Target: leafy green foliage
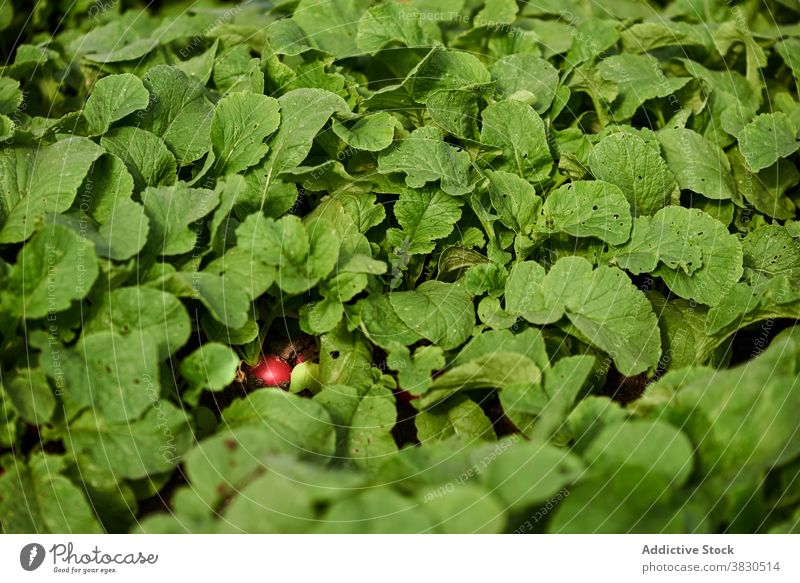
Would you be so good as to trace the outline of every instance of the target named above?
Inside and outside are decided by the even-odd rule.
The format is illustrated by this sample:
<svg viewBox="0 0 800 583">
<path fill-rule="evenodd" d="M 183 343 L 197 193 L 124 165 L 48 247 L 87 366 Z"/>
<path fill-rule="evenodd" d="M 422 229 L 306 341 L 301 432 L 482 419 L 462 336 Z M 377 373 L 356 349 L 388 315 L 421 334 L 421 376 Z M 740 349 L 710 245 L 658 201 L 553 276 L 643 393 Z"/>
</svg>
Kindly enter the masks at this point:
<svg viewBox="0 0 800 583">
<path fill-rule="evenodd" d="M 0 531 L 5 533 L 184 532 L 797 532 L 800 374 L 800 222 L 797 215 L 800 43 L 796 2 L 702 3 L 583 2 L 302 0 L 295 2 L 109 3 L 96 18 L 85 18 L 86 4 L 46 2 L 32 11 L 17 0 L 0 6 L 0 172 Z M 250 368 L 267 353 L 294 368 L 286 390 L 254 384 Z"/>
</svg>

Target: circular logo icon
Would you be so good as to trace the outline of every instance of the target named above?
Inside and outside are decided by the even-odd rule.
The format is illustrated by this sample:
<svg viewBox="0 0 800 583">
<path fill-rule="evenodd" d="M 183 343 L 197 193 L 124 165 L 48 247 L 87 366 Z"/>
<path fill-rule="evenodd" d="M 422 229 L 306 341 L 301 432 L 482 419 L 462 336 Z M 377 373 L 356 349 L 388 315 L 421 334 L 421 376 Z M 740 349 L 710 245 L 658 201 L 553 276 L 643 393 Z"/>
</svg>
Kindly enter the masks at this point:
<svg viewBox="0 0 800 583">
<path fill-rule="evenodd" d="M 23 569 L 27 571 L 33 571 L 40 567 L 44 560 L 46 555 L 44 547 L 37 543 L 30 543 L 23 547 L 20 553 L 20 563 Z"/>
</svg>

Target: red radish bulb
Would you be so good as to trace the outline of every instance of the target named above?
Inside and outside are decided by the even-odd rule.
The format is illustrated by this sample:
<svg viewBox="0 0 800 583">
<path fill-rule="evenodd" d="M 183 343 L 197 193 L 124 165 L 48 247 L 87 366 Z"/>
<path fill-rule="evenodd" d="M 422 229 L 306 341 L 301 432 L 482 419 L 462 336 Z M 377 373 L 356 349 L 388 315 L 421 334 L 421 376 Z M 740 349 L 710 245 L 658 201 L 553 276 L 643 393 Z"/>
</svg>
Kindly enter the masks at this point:
<svg viewBox="0 0 800 583">
<path fill-rule="evenodd" d="M 291 379 L 292 367 L 283 359 L 275 355 L 266 355 L 259 362 L 249 370 L 249 375 L 259 384 L 264 387 L 278 387 L 282 388 L 287 387 Z"/>
</svg>

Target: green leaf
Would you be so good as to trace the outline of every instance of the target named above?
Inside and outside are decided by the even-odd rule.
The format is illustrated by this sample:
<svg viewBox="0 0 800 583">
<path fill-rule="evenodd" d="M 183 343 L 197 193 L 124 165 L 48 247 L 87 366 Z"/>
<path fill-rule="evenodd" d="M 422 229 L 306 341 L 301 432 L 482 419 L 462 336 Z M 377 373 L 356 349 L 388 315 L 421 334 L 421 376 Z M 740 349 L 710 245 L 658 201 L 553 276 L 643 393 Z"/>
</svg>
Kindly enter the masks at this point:
<svg viewBox="0 0 800 583">
<path fill-rule="evenodd" d="M 88 123 L 92 135 L 101 135 L 107 132 L 111 124 L 123 118 L 136 111 L 144 109 L 148 106 L 150 97 L 141 80 L 133 75 L 127 73 L 104 77 L 96 82 L 83 109 L 83 115 Z"/>
<path fill-rule="evenodd" d="M 496 168 L 513 172 L 533 182 L 541 181 L 548 175 L 553 164 L 543 121 L 533 108 L 519 101 L 507 100 L 497 102 L 484 109 L 481 115 L 483 123 L 480 138 L 481 143 L 501 149 L 505 160 L 505 165 Z"/>
<path fill-rule="evenodd" d="M 234 401 L 223 413 L 223 423 L 232 428 L 251 425 L 255 425 L 265 428 L 275 440 L 284 442 L 287 448 L 295 448 L 307 454 L 312 453 L 328 458 L 334 455 L 336 420 L 332 422 L 325 408 L 316 401 L 302 398 L 280 390 L 264 389 L 252 393 L 245 398 Z"/>
<path fill-rule="evenodd" d="M 207 308 L 209 313 L 217 322 L 230 329 L 239 329 L 247 325 L 251 307 L 249 295 L 238 285 L 225 278 L 207 272 L 175 272 L 160 284 L 164 290 L 180 297 L 198 300 Z"/>
<path fill-rule="evenodd" d="M 600 267 L 594 270 L 586 259 L 578 257 L 558 259 L 546 276 L 541 277 L 541 269 L 526 268 L 522 271 L 513 270 L 507 284 L 507 295 L 520 293 L 513 289 L 530 281 L 533 286 L 530 300 L 514 302 L 513 306 L 523 318 L 535 324 L 556 323 L 564 314 L 586 341 L 612 355 L 615 365 L 623 375 L 632 376 L 656 367 L 661 354 L 660 337 L 658 333 L 657 319 L 644 294 L 635 287 L 621 270 L 613 267 Z"/>
<path fill-rule="evenodd" d="M 397 371 L 398 381 L 401 388 L 414 394 L 422 394 L 429 388 L 433 379 L 431 374 L 445 367 L 445 359 L 442 349 L 436 346 L 422 346 L 416 349 L 412 357 L 409 349 L 404 346 L 395 346 L 387 356 L 387 366 L 391 369 Z"/>
<path fill-rule="evenodd" d="M 781 112 L 758 115 L 744 127 L 738 135 L 740 150 L 751 172 L 757 172 L 772 165 L 780 159 L 790 157 L 800 146 L 796 138 L 797 132 L 788 116 Z"/>
<path fill-rule="evenodd" d="M 65 457 L 36 453 L 26 462 L 18 459 L 4 468 L 5 472 L 0 477 L 0 512 L 3 516 L 3 532 L 8 534 L 43 533 L 67 533 L 98 534 L 103 532 L 101 527 L 80 487 L 72 483 L 63 473 L 66 462 Z"/>
<path fill-rule="evenodd" d="M 714 200 L 726 200 L 735 196 L 735 185 L 732 178 L 730 164 L 719 146 L 706 140 L 703 136 L 689 129 L 681 128 L 677 129 L 662 129 L 657 135 L 664 157 L 680 188 L 692 191 Z"/>
<path fill-rule="evenodd" d="M 475 324 L 475 314 L 470 295 L 458 285 L 431 280 L 421 284 L 414 291 L 396 292 L 389 295 L 389 302 L 400 320 L 414 332 L 445 349 L 455 348 L 467 340 Z"/>
<path fill-rule="evenodd" d="M 395 44 L 400 44 L 410 47 L 421 47 L 430 46 L 440 35 L 438 29 L 430 21 L 422 19 L 422 14 L 412 6 L 400 3 L 389 2 L 370 7 L 359 19 L 355 41 L 360 51 L 365 53 L 374 54 L 386 47 Z"/>
<path fill-rule="evenodd" d="M 744 278 L 754 283 L 764 278 L 770 278 L 783 275 L 791 282 L 800 281 L 800 242 L 790 234 L 786 228 L 776 225 L 766 225 L 749 232 L 742 242 L 744 273 Z"/>
<path fill-rule="evenodd" d="M 343 385 L 324 385 L 323 390 L 314 397 L 313 401 L 327 409 L 336 431 L 336 455 L 339 459 L 351 462 L 360 468 L 373 469 L 381 465 L 389 455 L 396 453 L 397 447 L 391 434 L 397 415 L 394 400 L 390 390 L 379 385 L 374 385 L 365 391 Z"/>
<path fill-rule="evenodd" d="M 558 71 L 547 61 L 532 54 L 520 53 L 504 57 L 493 63 L 489 69 L 498 95 L 502 98 L 510 98 L 527 101 L 530 95 L 533 99 L 532 105 L 539 114 L 544 114 L 549 108 L 554 99 L 559 82 Z"/>
<path fill-rule="evenodd" d="M 159 65 L 150 69 L 143 78 L 144 83 L 150 93 L 151 101 L 146 111 L 136 115 L 140 117 L 139 126 L 160 137 L 173 153 L 179 166 L 184 166 L 199 159 L 211 149 L 210 131 L 214 107 L 206 97 L 203 85 L 174 66 Z"/>
<path fill-rule="evenodd" d="M 187 311 L 180 301 L 173 295 L 159 290 L 142 286 L 140 287 L 123 287 L 99 296 L 93 310 L 84 327 L 84 333 L 89 334 L 97 332 L 113 332 L 122 336 L 142 334 L 148 338 L 148 342 L 156 345 L 160 359 L 165 359 L 172 355 L 189 340 L 191 325 Z"/>
<path fill-rule="evenodd" d="M 638 55 L 626 53 L 607 57 L 600 62 L 598 70 L 604 79 L 616 83 L 619 88 L 619 95 L 613 104 L 615 119 L 620 120 L 630 119 L 639 107 L 649 100 L 670 95 L 685 85 L 689 79 L 688 77 L 674 77 L 665 75 L 657 59 L 650 55 Z"/>
<path fill-rule="evenodd" d="M 219 203 L 219 193 L 211 190 L 190 188 L 182 182 L 172 186 L 147 188 L 141 196 L 145 211 L 150 223 L 150 235 L 148 246 L 156 253 L 163 256 L 178 255 L 192 251 L 197 243 L 199 222 L 216 208 Z"/>
<path fill-rule="evenodd" d="M 765 470 L 787 461 L 797 455 L 799 445 L 796 434 L 796 424 L 790 413 L 800 397 L 796 360 L 798 341 L 795 331 L 789 331 L 775 339 L 767 350 L 749 362 L 729 370 L 713 371 L 685 380 L 669 408 L 678 416 L 676 421 L 689 435 L 697 449 L 701 469 L 704 474 L 736 473 L 749 466 Z"/>
<path fill-rule="evenodd" d="M 228 346 L 220 343 L 210 342 L 203 345 L 188 356 L 182 361 L 180 367 L 181 375 L 186 379 L 190 386 L 190 390 L 193 395 L 197 395 L 204 390 L 215 391 L 221 391 L 235 380 L 240 361 L 238 355 Z"/>
<path fill-rule="evenodd" d="M 18 371 L 0 390 L 4 391 L 12 406 L 24 420 L 33 425 L 42 425 L 51 420 L 56 407 L 56 400 L 50 387 L 47 378 L 41 369 L 26 369 Z"/>
<path fill-rule="evenodd" d="M 0 77 L 0 114 L 9 115 L 13 113 L 19 108 L 22 103 L 24 98 L 21 90 L 19 81 L 6 77 Z"/>
<path fill-rule="evenodd" d="M 143 190 L 147 187 L 166 186 L 172 185 L 176 182 L 177 164 L 175 157 L 161 138 L 150 132 L 136 127 L 122 127 L 113 129 L 101 138 L 101 145 L 109 152 L 120 158 L 125 164 L 128 170 L 133 177 L 137 192 Z"/>
<path fill-rule="evenodd" d="M 426 104 L 428 112 L 435 123 L 445 131 L 459 138 L 467 140 L 477 140 L 478 134 L 477 120 L 478 116 L 478 109 L 477 94 L 471 90 L 440 90 L 428 96 Z"/>
<path fill-rule="evenodd" d="M 263 141 L 277 129 L 280 123 L 279 104 L 274 98 L 252 93 L 239 92 L 230 94 L 224 97 L 217 103 L 211 124 L 210 136 L 215 156 L 215 163 L 218 174 L 235 174 L 259 163 L 268 151 L 268 147 Z"/>
<path fill-rule="evenodd" d="M 612 474 L 625 467 L 633 466 L 645 473 L 659 476 L 665 481 L 678 486 L 686 482 L 694 468 L 693 447 L 687 436 L 680 431 L 663 422 L 642 420 L 606 425 L 596 436 L 583 453 L 584 458 L 592 471 L 602 475 Z"/>
<path fill-rule="evenodd" d="M 517 233 L 530 234 L 534 226 L 536 218 L 541 208 L 541 199 L 535 194 L 535 190 L 529 182 L 514 174 L 499 171 L 495 172 L 487 172 L 489 183 L 489 194 L 492 205 L 499 214 L 499 219 L 504 225 Z"/>
<path fill-rule="evenodd" d="M 611 244 L 622 244 L 630 238 L 631 220 L 630 206 L 623 193 L 616 185 L 600 180 L 592 181 L 574 181 L 569 184 L 561 186 L 547 197 L 542 210 L 548 230 L 555 232 L 562 232 L 577 237 L 596 237 Z"/>
<path fill-rule="evenodd" d="M 385 174 L 399 172 L 406 174 L 405 183 L 412 188 L 423 188 L 427 182 L 440 181 L 442 191 L 457 197 L 472 191 L 468 176 L 470 165 L 469 154 L 446 143 L 441 132 L 434 127 L 426 126 L 413 131 L 409 136 L 397 143 L 396 147 L 382 153 L 379 157 L 378 171 Z"/>
<path fill-rule="evenodd" d="M 436 408 L 423 410 L 414 417 L 417 430 L 417 436 L 421 443 L 443 440 L 454 435 L 462 436 L 473 439 L 495 439 L 492 423 L 476 403 L 468 398 L 464 398 L 455 402 L 452 399 Z"/>
<path fill-rule="evenodd" d="M 386 112 L 377 112 L 379 113 L 364 116 L 360 118 L 352 125 L 348 127 L 339 121 L 334 121 L 332 127 L 333 132 L 344 142 L 355 149 L 376 152 L 383 150 L 390 146 L 393 142 L 395 129 L 398 124 L 397 120 L 390 114 Z"/>
<path fill-rule="evenodd" d="M 506 519 L 505 510 L 498 501 L 483 488 L 470 484 L 464 484 L 442 491 L 441 486 L 427 491 L 420 492 L 419 497 L 422 501 L 431 503 L 424 507 L 431 515 L 437 526 L 437 531 L 448 534 L 488 534 L 501 532 Z"/>
<path fill-rule="evenodd" d="M 499 443 L 495 447 L 497 454 L 488 466 L 483 479 L 509 510 L 524 510 L 546 502 L 578 480 L 584 471 L 584 465 L 577 457 L 562 449 L 545 443 L 521 442 L 517 439 L 508 439 Z"/>
<path fill-rule="evenodd" d="M 83 299 L 88 293 L 98 276 L 97 260 L 92 244 L 68 228 L 58 225 L 52 225 L 37 233 L 20 251 L 17 257 L 17 263 L 8 275 L 7 289 L 4 293 L 4 303 L 8 302 L 11 313 L 26 319 L 38 319 L 67 310 L 74 301 Z"/>
<path fill-rule="evenodd" d="M 454 393 L 459 391 L 489 388 L 501 388 L 515 383 L 524 382 L 535 383 L 539 381 L 541 374 L 539 367 L 529 358 L 522 354 L 514 352 L 497 351 L 492 353 L 479 356 L 447 370 L 435 379 L 431 386 L 431 390 L 422 396 L 419 402 L 420 408 L 428 408 L 446 400 L 450 403 L 449 397 Z"/>
<path fill-rule="evenodd" d="M 630 205 L 633 216 L 653 214 L 668 204 L 670 196 L 675 188 L 674 176 L 657 150 L 653 149 L 640 137 L 623 133 L 615 133 L 601 140 L 593 149 L 589 157 L 590 168 L 595 178 L 611 183 L 619 187 L 625 195 Z"/>
<path fill-rule="evenodd" d="M 734 283 L 738 281 L 743 272 L 742 263 L 742 247 L 738 239 L 729 233 L 723 224 L 698 209 L 687 209 L 680 207 L 667 207 L 658 213 L 655 218 L 667 229 L 677 231 L 674 236 L 700 248 L 702 255 L 702 267 L 690 273 L 685 270 L 672 268 L 669 263 L 663 263 L 652 273 L 662 278 L 672 291 L 681 297 L 694 300 L 713 307 Z"/>
<path fill-rule="evenodd" d="M 414 100 L 420 103 L 426 103 L 429 97 L 438 91 L 459 89 L 476 88 L 490 83 L 491 79 L 488 71 L 477 57 L 464 51 L 452 50 L 437 46 L 431 52 L 427 58 L 422 60 L 418 67 L 410 77 L 409 91 Z"/>
<path fill-rule="evenodd" d="M 330 274 L 336 265 L 339 249 L 341 244 L 336 235 L 325 220 L 319 219 L 305 226 L 298 217 L 288 215 L 276 221 L 257 215 L 250 215 L 237 230 L 237 236 L 240 248 L 246 249 L 253 257 L 267 265 L 275 266 L 277 270 L 275 281 L 282 290 L 291 294 L 301 293 L 312 288 L 323 278 Z"/>
<path fill-rule="evenodd" d="M 151 407 L 141 419 L 125 423 L 112 424 L 88 411 L 71 423 L 67 443 L 68 449 L 74 453 L 83 452 L 101 468 L 106 469 L 121 478 L 136 479 L 145 478 L 149 475 L 167 472 L 175 467 L 191 443 L 191 435 L 186 414 L 167 401 L 154 400 Z"/>
<path fill-rule="evenodd" d="M 292 19 L 302 29 L 311 45 L 338 58 L 345 58 L 362 53 L 356 43 L 359 19 L 370 3 L 365 0 L 301 0 L 294 12 Z"/>
<path fill-rule="evenodd" d="M 408 190 L 401 193 L 393 208 L 395 217 L 401 229 L 392 228 L 387 231 L 387 239 L 395 248 L 395 253 L 400 257 L 405 254 L 412 255 L 430 253 L 436 247 L 436 241 L 447 237 L 453 230 L 453 226 L 461 217 L 462 201 L 437 189 L 424 189 L 422 190 Z"/>
<path fill-rule="evenodd" d="M 85 336 L 75 347 L 68 349 L 49 346 L 42 358 L 42 367 L 57 386 L 64 386 L 62 399 L 74 408 L 91 408 L 100 417 L 112 423 L 122 423 L 136 419 L 158 400 L 160 389 L 157 348 L 145 333 L 132 333 L 127 336 L 121 336 L 113 332 L 99 332 Z"/>
<path fill-rule="evenodd" d="M 419 503 L 411 499 L 403 497 L 389 488 L 385 486 L 371 489 L 336 502 L 328 510 L 323 517 L 321 526 L 317 527 L 316 532 L 328 534 L 341 534 L 352 533 L 369 534 L 374 533 L 419 534 L 431 531 L 432 525 L 426 514 L 419 508 Z"/>
<path fill-rule="evenodd" d="M 11 146 L 0 150 L 0 189 L 3 193 L 0 203 L 0 243 L 11 243 L 24 241 L 39 227 L 43 225 L 46 213 L 62 213 L 72 205 L 79 187 L 86 176 L 93 162 L 102 155 L 103 150 L 86 138 L 68 138 L 47 146 L 37 147 Z"/>
<path fill-rule="evenodd" d="M 311 149 L 313 139 L 334 113 L 342 113 L 350 111 L 342 97 L 328 91 L 319 89 L 301 88 L 287 92 L 279 98 L 281 124 L 277 132 L 268 143 L 269 153 L 263 164 L 251 171 L 263 185 L 260 189 L 262 200 L 266 200 L 272 184 L 281 173 L 297 167 L 306 157 Z"/>
</svg>

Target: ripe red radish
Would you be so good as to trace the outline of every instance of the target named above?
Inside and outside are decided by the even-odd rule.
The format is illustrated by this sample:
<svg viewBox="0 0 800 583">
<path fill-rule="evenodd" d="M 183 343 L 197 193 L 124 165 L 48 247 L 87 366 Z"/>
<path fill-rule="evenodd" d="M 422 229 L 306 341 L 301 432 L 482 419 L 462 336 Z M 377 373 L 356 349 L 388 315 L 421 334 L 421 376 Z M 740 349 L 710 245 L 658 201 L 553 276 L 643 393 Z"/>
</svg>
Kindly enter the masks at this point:
<svg viewBox="0 0 800 583">
<path fill-rule="evenodd" d="M 283 359 L 275 355 L 265 355 L 256 365 L 249 369 L 248 376 L 252 378 L 258 386 L 267 387 L 272 387 L 287 388 L 290 382 L 291 378 L 292 367 Z"/>
</svg>

